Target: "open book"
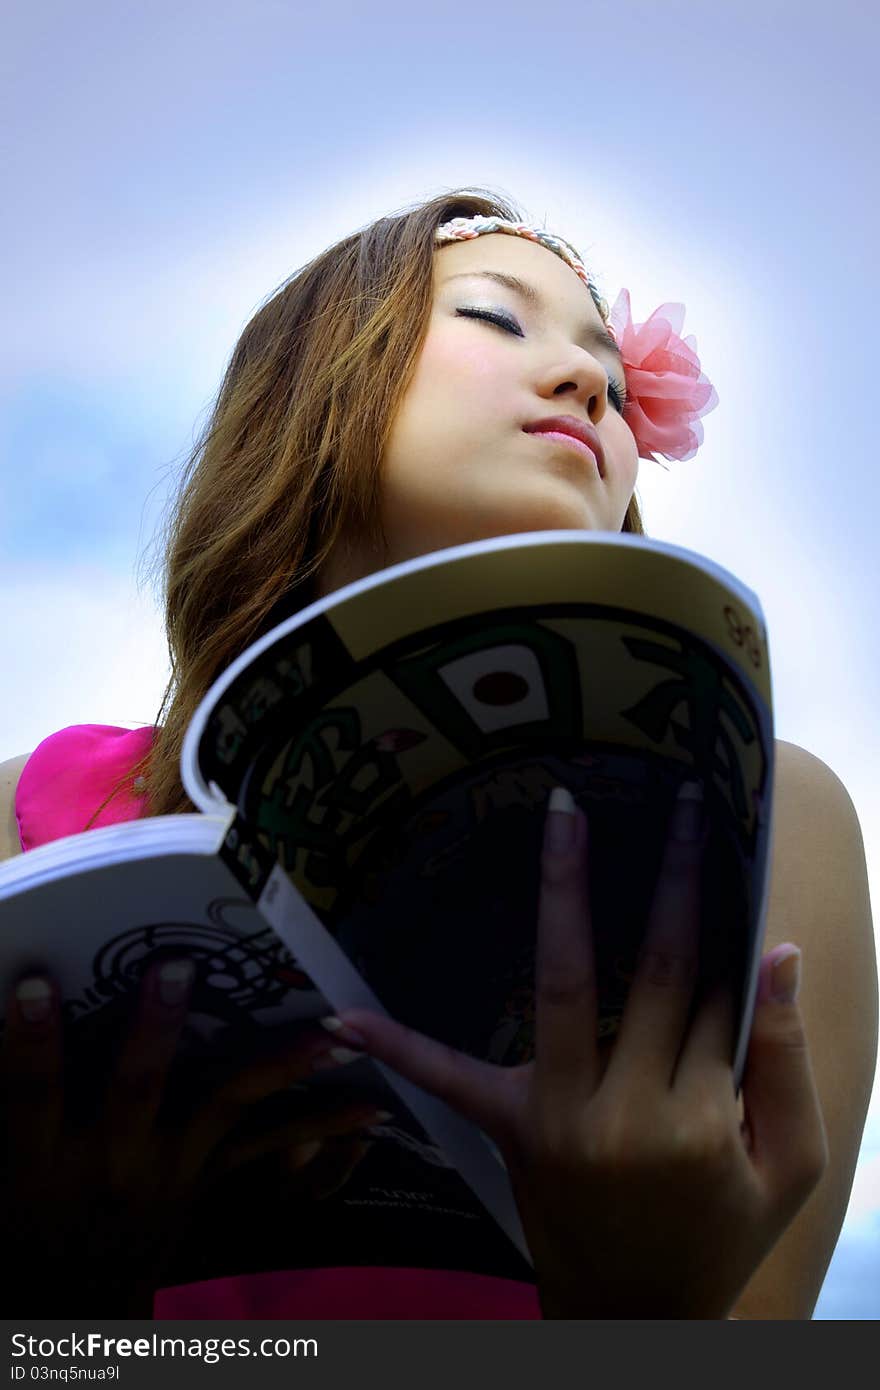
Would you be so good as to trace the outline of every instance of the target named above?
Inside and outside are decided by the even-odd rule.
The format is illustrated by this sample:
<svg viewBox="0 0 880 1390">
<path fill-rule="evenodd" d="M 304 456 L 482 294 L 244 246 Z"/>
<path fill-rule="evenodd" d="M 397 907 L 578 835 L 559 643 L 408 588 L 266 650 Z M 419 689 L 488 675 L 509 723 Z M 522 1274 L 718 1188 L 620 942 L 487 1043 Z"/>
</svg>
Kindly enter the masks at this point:
<svg viewBox="0 0 880 1390">
<path fill-rule="evenodd" d="M 0 984 L 5 992 L 25 969 L 49 968 L 62 987 L 71 1045 L 100 1047 L 103 1022 L 135 990 L 145 965 L 157 952 L 189 955 L 198 966 L 184 1046 L 194 1055 L 231 1054 L 256 1031 L 354 1006 L 369 1006 L 491 1063 L 514 1066 L 534 1057 L 534 959 L 541 837 L 552 787 L 565 785 L 589 817 L 591 899 L 600 993 L 600 1034 L 612 1038 L 623 1010 L 679 786 L 700 779 L 711 831 L 704 855 L 701 914 L 701 979 L 729 979 L 738 1011 L 732 1065 L 740 1084 L 754 1003 L 767 900 L 774 742 L 766 630 L 759 600 L 730 573 L 693 552 L 635 535 L 563 531 L 502 537 L 438 552 L 388 568 L 314 603 L 254 643 L 217 679 L 194 715 L 181 752 L 181 781 L 200 814 L 164 816 L 96 829 L 44 845 L 0 867 Z M 394 1118 L 373 1128 L 374 1149 L 326 1206 L 311 1263 L 435 1265 L 528 1280 L 532 1265 L 503 1163 L 487 1136 L 439 1101 L 370 1058 L 315 1075 L 312 1086 L 357 1088 Z"/>
</svg>

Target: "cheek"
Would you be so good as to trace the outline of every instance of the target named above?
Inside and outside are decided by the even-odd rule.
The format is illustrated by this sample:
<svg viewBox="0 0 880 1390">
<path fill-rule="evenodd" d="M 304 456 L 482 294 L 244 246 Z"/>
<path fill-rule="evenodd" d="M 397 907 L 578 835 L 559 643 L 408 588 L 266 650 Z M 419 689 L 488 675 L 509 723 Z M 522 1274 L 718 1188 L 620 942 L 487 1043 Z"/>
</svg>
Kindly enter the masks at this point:
<svg viewBox="0 0 880 1390">
<path fill-rule="evenodd" d="M 438 331 L 428 336 L 422 356 L 422 363 L 447 378 L 455 377 L 486 376 L 497 370 L 498 363 L 494 361 L 492 352 L 487 350 L 488 345 L 480 342 L 478 334 L 449 331 Z"/>
<path fill-rule="evenodd" d="M 480 406 L 485 410 L 487 403 L 497 398 L 502 382 L 501 364 L 493 359 L 492 354 L 472 341 L 472 335 L 438 335 L 426 342 L 405 400 L 405 411 L 416 414 L 436 406 L 447 413 L 452 402 L 456 404 L 456 415 L 445 419 L 447 427 L 453 426 L 460 410 Z"/>
</svg>

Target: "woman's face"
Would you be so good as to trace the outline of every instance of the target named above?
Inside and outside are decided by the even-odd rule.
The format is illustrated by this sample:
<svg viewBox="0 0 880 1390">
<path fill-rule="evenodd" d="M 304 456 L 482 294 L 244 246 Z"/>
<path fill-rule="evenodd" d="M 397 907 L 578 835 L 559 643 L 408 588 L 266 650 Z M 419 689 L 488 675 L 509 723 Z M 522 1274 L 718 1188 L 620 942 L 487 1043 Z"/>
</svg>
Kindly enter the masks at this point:
<svg viewBox="0 0 880 1390">
<path fill-rule="evenodd" d="M 434 254 L 434 296 L 429 326 L 414 373 L 395 418 L 382 463 L 382 520 L 388 548 L 381 558 L 357 549 L 332 555 L 320 578 L 321 595 L 385 566 L 446 547 L 500 535 L 556 529 L 620 530 L 638 477 L 638 450 L 633 436 L 613 402 L 613 383 L 623 384 L 623 370 L 613 348 L 598 344 L 589 336 L 605 326 L 587 288 L 563 260 L 548 249 L 523 238 L 497 233 L 440 247 Z M 525 428 L 553 416 L 568 416 L 593 426 L 605 457 L 598 469 L 586 452 Z M 536 293 L 532 303 L 519 291 L 480 272 L 519 277 Z M 497 315 L 500 324 L 476 315 Z"/>
</svg>

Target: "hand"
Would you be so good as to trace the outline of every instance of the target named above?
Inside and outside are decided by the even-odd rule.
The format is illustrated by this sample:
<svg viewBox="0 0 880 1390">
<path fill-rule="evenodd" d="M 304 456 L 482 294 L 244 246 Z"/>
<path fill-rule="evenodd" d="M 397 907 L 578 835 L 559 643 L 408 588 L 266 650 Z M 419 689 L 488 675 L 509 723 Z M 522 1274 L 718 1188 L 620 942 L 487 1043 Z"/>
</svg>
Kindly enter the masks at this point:
<svg viewBox="0 0 880 1390">
<path fill-rule="evenodd" d="M 90 1108 L 70 1100 L 84 1079 L 65 1068 L 59 993 L 51 980 L 36 977 L 20 983 L 8 1001 L 0 1068 L 6 1149 L 0 1229 L 6 1258 L 7 1309 L 30 1316 L 53 1315 L 152 1316 L 152 1292 L 163 1283 L 163 1270 L 173 1264 L 198 1198 L 238 1165 L 283 1150 L 288 1166 L 310 1176 L 315 1155 L 325 1140 L 359 1129 L 376 1117 L 373 1106 L 324 1098 L 304 1103 L 271 1127 L 248 1124 L 263 1102 L 309 1075 L 314 1061 L 339 1042 L 318 1025 L 299 1025 L 296 1034 L 223 1076 L 209 1090 L 174 1107 L 173 1063 L 186 1016 L 192 973 L 187 962 L 156 963 L 145 973 L 134 1017 L 113 1064 L 103 1096 L 91 1084 Z M 364 1150 L 341 1145 L 330 1163 L 329 1186 L 343 1182 Z"/>
<path fill-rule="evenodd" d="M 741 1125 L 731 1066 L 734 1019 L 729 989 L 718 984 L 700 1001 L 688 1028 L 697 974 L 701 840 L 684 838 L 692 806 L 677 802 L 644 940 L 617 1038 L 604 1056 L 597 1042 L 597 1006 L 586 850 L 588 826 L 583 811 L 549 813 L 542 859 L 536 958 L 536 1041 L 534 1061 L 511 1069 L 487 1064 L 364 1009 L 347 1009 L 340 1016 L 352 1032 L 340 1034 L 464 1115 L 491 1137 L 504 1158 L 534 1264 L 545 1318 L 725 1318 L 755 1270 L 814 1189 L 827 1163 L 826 1137 L 798 1004 L 772 1001 L 769 976 L 781 957 L 798 958 L 789 946 L 765 956 L 743 1084 L 745 1122 Z M 553 848 L 551 835 L 567 822 L 574 835 L 569 849 Z"/>
</svg>

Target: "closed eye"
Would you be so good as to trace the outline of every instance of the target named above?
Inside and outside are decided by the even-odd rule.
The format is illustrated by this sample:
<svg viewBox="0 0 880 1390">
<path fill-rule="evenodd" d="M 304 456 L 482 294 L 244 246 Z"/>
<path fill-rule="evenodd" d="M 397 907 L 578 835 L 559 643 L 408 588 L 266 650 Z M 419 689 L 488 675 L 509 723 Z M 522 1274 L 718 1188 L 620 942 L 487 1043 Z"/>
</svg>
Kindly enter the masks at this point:
<svg viewBox="0 0 880 1390">
<path fill-rule="evenodd" d="M 457 313 L 462 316 L 483 319 L 493 323 L 520 337 L 524 336 L 520 327 L 515 320 L 503 314 L 473 309 L 458 309 Z"/>
<path fill-rule="evenodd" d="M 456 312 L 460 316 L 485 320 L 517 336 L 524 337 L 522 330 L 516 321 L 507 315 L 498 312 L 464 308 L 459 308 Z M 622 415 L 626 402 L 626 388 L 617 383 L 614 378 L 608 377 L 608 394 L 616 411 Z"/>
</svg>

